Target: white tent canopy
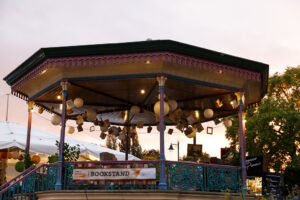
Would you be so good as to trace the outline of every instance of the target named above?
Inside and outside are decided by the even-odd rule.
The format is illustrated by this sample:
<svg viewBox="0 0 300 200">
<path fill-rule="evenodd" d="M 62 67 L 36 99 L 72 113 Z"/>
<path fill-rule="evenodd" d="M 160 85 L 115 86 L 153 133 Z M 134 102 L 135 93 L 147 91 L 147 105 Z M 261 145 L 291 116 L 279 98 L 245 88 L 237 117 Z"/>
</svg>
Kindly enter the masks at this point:
<svg viewBox="0 0 300 200">
<path fill-rule="evenodd" d="M 0 149 L 4 149 L 8 148 L 17 147 L 24 150 L 26 146 L 27 126 L 26 126 L 12 122 L 1 121 L 0 124 Z M 55 144 L 57 139 L 59 141 L 60 134 L 57 134 L 33 128 L 31 129 L 30 152 L 32 153 L 45 154 L 49 155 L 54 155 L 57 151 L 57 147 Z M 80 146 L 80 154 L 89 154 L 95 157 L 99 158 L 100 153 L 105 152 L 111 153 L 115 155 L 118 160 L 125 160 L 125 155 L 124 153 L 113 150 L 103 147 L 99 146 L 99 145 L 77 140 L 69 137 L 65 136 L 65 142 L 72 146 L 79 144 Z M 132 155 L 128 155 L 128 160 L 140 160 Z"/>
</svg>

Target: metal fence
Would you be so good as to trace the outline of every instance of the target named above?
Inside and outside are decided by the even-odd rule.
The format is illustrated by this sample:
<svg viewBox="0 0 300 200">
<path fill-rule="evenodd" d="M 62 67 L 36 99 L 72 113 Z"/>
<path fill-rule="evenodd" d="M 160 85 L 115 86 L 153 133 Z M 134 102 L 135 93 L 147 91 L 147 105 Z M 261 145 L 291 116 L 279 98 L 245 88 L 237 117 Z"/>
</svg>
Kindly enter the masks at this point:
<svg viewBox="0 0 300 200">
<path fill-rule="evenodd" d="M 89 190 L 93 189 L 102 190 L 145 189 L 154 190 L 158 189 L 159 179 L 159 167 L 160 161 L 92 161 L 90 162 L 65 162 L 63 165 L 63 190 Z M 221 165 L 200 164 L 189 162 L 181 162 L 165 161 L 166 182 L 168 190 L 183 190 L 206 191 L 225 191 L 227 188 L 234 192 L 239 192 L 240 186 L 240 167 Z M 44 191 L 55 190 L 55 186 L 57 175 L 57 163 L 45 164 L 33 169 L 27 170 L 13 180 L 1 187 L 0 196 L 0 200 L 17 199 L 25 200 L 30 199 L 35 199 L 35 192 L 40 191 Z M 87 181 L 73 180 L 73 170 L 76 168 L 156 168 L 156 179 L 150 180 L 89 180 Z"/>
</svg>

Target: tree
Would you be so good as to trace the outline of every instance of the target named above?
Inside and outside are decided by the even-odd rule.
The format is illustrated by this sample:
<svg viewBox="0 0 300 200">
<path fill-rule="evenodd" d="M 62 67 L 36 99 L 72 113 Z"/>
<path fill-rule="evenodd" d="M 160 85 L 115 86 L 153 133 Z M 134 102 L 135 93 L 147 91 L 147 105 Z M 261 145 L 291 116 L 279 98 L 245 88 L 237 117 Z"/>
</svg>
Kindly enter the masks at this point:
<svg viewBox="0 0 300 200">
<path fill-rule="evenodd" d="M 106 147 L 114 150 L 117 150 L 117 140 L 116 136 L 112 135 L 113 134 L 108 134 L 107 137 L 106 143 Z"/>
<path fill-rule="evenodd" d="M 300 147 L 299 149 L 300 135 L 299 92 L 300 82 L 300 67 L 295 68 L 287 68 L 284 74 L 281 75 L 277 73 L 269 79 L 269 86 L 267 95 L 264 98 L 258 108 L 248 109 L 246 117 L 246 151 L 249 156 L 263 156 L 266 169 L 273 169 L 278 172 L 282 172 L 287 167 L 296 168 L 300 169 Z M 233 125 L 226 129 L 226 136 L 230 141 L 236 152 L 238 152 L 237 145 L 239 143 L 238 124 L 238 120 L 237 116 L 232 116 Z"/>
<path fill-rule="evenodd" d="M 119 143 L 119 147 L 120 151 L 125 153 L 126 151 L 127 145 L 127 141 L 128 143 L 128 153 L 133 155 L 139 158 L 142 158 L 142 149 L 139 143 L 138 135 L 135 127 L 130 127 L 129 132 L 127 138 L 126 138 Z"/>
<path fill-rule="evenodd" d="M 142 153 L 142 160 L 159 160 L 160 154 L 159 150 L 152 149 L 150 150 L 144 150 Z"/>
<path fill-rule="evenodd" d="M 80 153 L 80 145 L 72 146 L 71 147 L 68 143 L 64 143 L 64 147 L 63 151 L 64 161 L 77 161 L 79 157 Z M 58 161 L 58 158 L 59 156 L 57 152 L 55 155 L 52 155 L 48 156 L 48 163 L 53 163 Z M 58 153 L 59 152 L 60 146 L 60 142 L 58 141 L 56 141 L 56 145 L 58 149 Z"/>
</svg>

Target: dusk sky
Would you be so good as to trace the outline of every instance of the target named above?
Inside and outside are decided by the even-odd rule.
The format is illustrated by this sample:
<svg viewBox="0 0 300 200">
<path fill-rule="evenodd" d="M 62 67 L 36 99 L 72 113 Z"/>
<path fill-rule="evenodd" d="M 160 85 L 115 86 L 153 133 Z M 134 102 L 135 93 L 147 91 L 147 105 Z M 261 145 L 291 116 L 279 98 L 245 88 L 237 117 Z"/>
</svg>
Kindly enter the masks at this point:
<svg viewBox="0 0 300 200">
<path fill-rule="evenodd" d="M 41 47 L 111 43 L 147 40 L 147 38 L 156 39 L 169 39 L 265 63 L 270 65 L 270 76 L 276 72 L 282 73 L 287 66 L 295 67 L 300 64 L 300 28 L 299 24 L 300 14 L 300 0 L 253 0 L 249 1 L 231 0 L 212 0 L 208 1 L 200 0 L 146 0 L 112 0 L 108 1 L 96 0 L 0 0 L 0 95 L 0 120 L 5 120 L 6 106 L 6 94 L 10 92 L 10 88 L 2 79 Z M 214 129 L 214 135 L 198 134 L 197 142 L 204 145 L 204 150 L 213 156 L 219 156 L 220 148 L 229 144 L 225 139 L 224 128 L 219 126 Z M 27 106 L 23 100 L 10 96 L 9 107 L 9 120 L 23 124 L 27 124 Z M 48 120 L 51 115 L 44 114 L 39 116 L 35 112 L 33 119 L 33 127 L 59 133 L 59 128 L 52 126 Z M 151 135 L 140 133 L 140 141 L 143 148 L 159 148 L 158 132 Z M 180 133 L 176 133 L 172 136 L 166 136 L 166 149 L 171 142 L 181 141 L 181 156 L 185 154 L 187 142 L 193 143 Z M 75 132 L 72 136 L 82 139 L 97 138 L 96 142 L 100 143 L 99 133 L 79 133 Z M 178 155 L 174 152 L 165 151 L 167 159 L 175 159 Z M 149 142 L 150 138 L 155 142 Z M 90 127 L 86 123 L 86 128 Z"/>
</svg>

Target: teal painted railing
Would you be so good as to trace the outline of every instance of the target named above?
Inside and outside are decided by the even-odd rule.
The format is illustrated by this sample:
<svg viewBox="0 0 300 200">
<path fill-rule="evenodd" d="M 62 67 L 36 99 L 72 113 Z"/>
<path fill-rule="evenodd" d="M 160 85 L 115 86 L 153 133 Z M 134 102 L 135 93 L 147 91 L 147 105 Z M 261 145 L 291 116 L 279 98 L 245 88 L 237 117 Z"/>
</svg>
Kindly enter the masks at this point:
<svg viewBox="0 0 300 200">
<path fill-rule="evenodd" d="M 178 162 L 166 161 L 166 169 L 168 189 L 188 190 L 205 191 L 225 191 L 229 189 L 233 192 L 239 192 L 240 188 L 240 167 L 229 166 L 225 165 L 199 164 L 194 163 L 190 162 Z"/>
<path fill-rule="evenodd" d="M 54 163 L 52 164 L 45 164 L 30 170 L 27 170 L 21 174 L 21 178 L 18 178 L 18 180 L 9 183 L 5 188 L 0 191 L 0 199 L 3 200 L 15 199 L 18 200 L 35 200 L 35 192 L 39 191 L 54 190 L 54 186 L 56 182 L 57 164 L 58 163 Z"/>
<path fill-rule="evenodd" d="M 154 190 L 158 189 L 159 179 L 159 161 L 93 161 L 91 162 L 65 162 L 63 166 L 63 190 L 76 190 L 81 189 L 85 190 L 92 189 L 104 190 L 137 189 L 145 189 Z M 189 162 L 180 162 L 166 161 L 165 166 L 168 190 L 183 190 L 206 191 L 225 191 L 227 188 L 234 192 L 239 192 L 240 186 L 240 168 L 231 166 L 221 165 L 200 164 Z M 12 199 L 19 199 L 24 200 L 31 199 L 35 200 L 35 192 L 42 191 L 54 190 L 55 188 L 57 169 L 57 163 L 45 164 L 25 172 L 19 177 L 5 185 L 1 186 L 0 197 L 1 200 Z M 108 180 L 102 181 L 96 180 L 84 181 L 72 180 L 73 172 L 74 168 L 156 168 L 156 179 L 152 180 Z"/>
</svg>

